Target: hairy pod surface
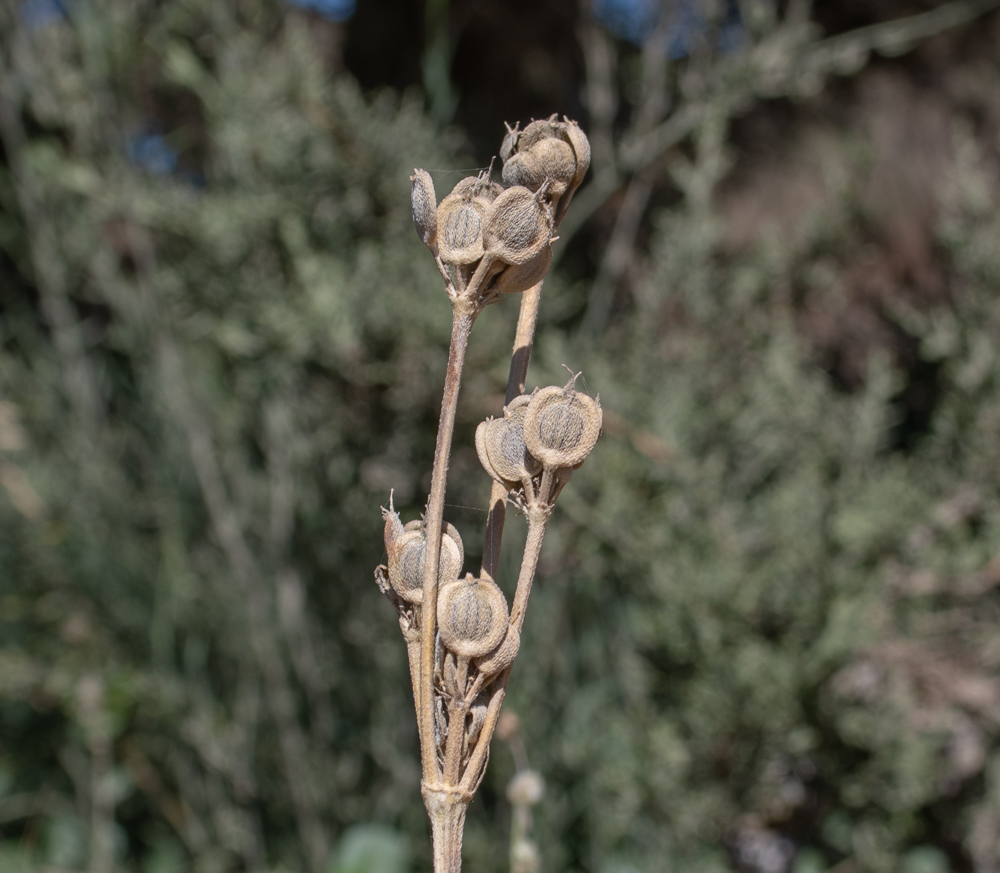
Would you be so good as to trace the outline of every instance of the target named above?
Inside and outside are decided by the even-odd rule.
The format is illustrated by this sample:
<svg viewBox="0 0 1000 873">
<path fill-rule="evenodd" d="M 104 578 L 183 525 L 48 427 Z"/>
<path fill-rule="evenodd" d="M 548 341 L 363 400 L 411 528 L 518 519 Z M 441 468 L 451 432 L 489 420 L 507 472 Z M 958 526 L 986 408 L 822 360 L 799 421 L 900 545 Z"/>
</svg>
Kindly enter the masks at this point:
<svg viewBox="0 0 1000 873">
<path fill-rule="evenodd" d="M 502 176 L 504 183 L 508 186 L 520 186 L 536 192 L 545 181 L 544 169 L 538 157 L 529 151 L 516 153 L 503 165 Z"/>
<path fill-rule="evenodd" d="M 575 178 L 577 169 L 575 156 L 571 146 L 561 139 L 549 138 L 540 141 L 527 152 L 534 156 L 540 166 L 544 179 L 551 181 L 549 195 L 554 198 L 562 195 Z"/>
<path fill-rule="evenodd" d="M 576 122 L 564 117 L 563 130 L 574 152 L 575 164 L 575 174 L 572 184 L 572 188 L 578 187 L 582 181 L 590 165 L 591 159 L 591 150 L 588 138 Z"/>
<path fill-rule="evenodd" d="M 478 177 L 470 177 L 461 181 L 449 195 L 443 199 L 437 210 L 437 243 L 442 261 L 456 265 L 472 264 L 484 255 L 483 240 L 483 228 L 484 218 L 491 202 L 492 183 L 483 187 Z"/>
<path fill-rule="evenodd" d="M 388 550 L 388 570 L 390 583 L 400 598 L 410 603 L 418 604 L 422 602 L 424 577 L 426 564 L 426 535 L 421 521 L 412 521 L 407 524 Z M 464 559 L 464 550 L 460 534 L 450 523 L 446 523 L 442 532 L 438 579 L 439 586 L 455 581 L 459 576 Z"/>
<path fill-rule="evenodd" d="M 553 259 L 552 244 L 546 246 L 531 259 L 523 264 L 507 266 L 496 279 L 495 290 L 501 293 L 522 293 L 544 279 L 551 267 Z"/>
<path fill-rule="evenodd" d="M 550 243 L 552 227 L 551 212 L 541 197 L 524 187 L 516 186 L 506 190 L 492 204 L 488 214 L 483 233 L 483 244 L 487 252 L 505 263 L 519 265 L 528 262 Z"/>
<path fill-rule="evenodd" d="M 513 400 L 504 410 L 503 418 L 484 421 L 477 428 L 476 437 L 477 453 L 486 456 L 485 469 L 505 484 L 518 483 L 541 472 L 541 463 L 527 452 L 524 436 L 524 418 L 531 396 L 521 395 Z"/>
<path fill-rule="evenodd" d="M 503 639 L 508 624 L 508 609 L 505 597 L 499 587 L 493 581 L 473 577 L 470 573 L 466 578 L 448 583 L 439 590 L 437 608 L 437 618 L 442 643 L 451 652 L 459 656 L 473 658 L 480 657 L 492 651 Z"/>
<path fill-rule="evenodd" d="M 495 676 L 512 664 L 519 650 L 520 642 L 520 636 L 518 630 L 512 625 L 508 625 L 503 641 L 493 651 L 482 657 L 475 660 L 475 667 L 487 678 Z"/>
<path fill-rule="evenodd" d="M 602 413 L 599 401 L 574 390 L 572 381 L 563 388 L 551 386 L 535 391 L 526 409 L 524 421 L 524 436 L 527 450 L 548 469 L 571 467 L 582 462 L 593 448 L 601 432 Z"/>
<path fill-rule="evenodd" d="M 437 254 L 437 207 L 435 190 L 431 177 L 425 170 L 415 169 L 414 175 L 410 177 L 412 183 L 411 200 L 412 214 L 417 234 L 423 242 L 433 253 Z"/>
</svg>

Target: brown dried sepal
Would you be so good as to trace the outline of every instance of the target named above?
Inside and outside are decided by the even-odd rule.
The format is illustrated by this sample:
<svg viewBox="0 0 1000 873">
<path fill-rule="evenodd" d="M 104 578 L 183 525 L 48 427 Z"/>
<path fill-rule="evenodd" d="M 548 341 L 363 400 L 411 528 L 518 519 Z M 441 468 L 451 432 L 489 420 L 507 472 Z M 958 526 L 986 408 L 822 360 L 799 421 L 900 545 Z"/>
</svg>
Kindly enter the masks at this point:
<svg viewBox="0 0 1000 873">
<path fill-rule="evenodd" d="M 535 391 L 526 409 L 524 421 L 524 436 L 527 450 L 547 468 L 554 469 L 573 467 L 581 463 L 593 448 L 601 432 L 602 412 L 599 401 L 574 390 L 575 377 L 563 388 L 551 386 Z"/>
<path fill-rule="evenodd" d="M 409 522 L 403 527 L 396 527 L 399 523 L 398 516 L 393 513 L 395 524 L 387 517 L 385 538 L 388 555 L 388 571 L 390 584 L 399 597 L 408 603 L 419 604 L 422 600 L 426 558 L 426 536 L 422 522 L 418 520 Z M 464 559 L 464 550 L 460 534 L 450 523 L 446 523 L 442 532 L 438 579 L 439 586 L 458 579 Z"/>
<path fill-rule="evenodd" d="M 475 440 L 477 451 L 484 468 L 492 477 L 509 489 L 541 472 L 541 463 L 527 451 L 524 436 L 524 426 L 525 412 L 532 398 L 527 395 L 520 395 L 504 408 L 503 418 L 483 421 L 477 428 Z"/>
<path fill-rule="evenodd" d="M 437 608 L 437 618 L 441 641 L 447 650 L 461 657 L 476 658 L 487 654 L 497 647 L 505 635 L 508 619 L 508 610 L 506 600 L 500 588 L 491 580 L 475 578 L 469 573 L 465 578 L 448 583 L 439 589 Z"/>
</svg>

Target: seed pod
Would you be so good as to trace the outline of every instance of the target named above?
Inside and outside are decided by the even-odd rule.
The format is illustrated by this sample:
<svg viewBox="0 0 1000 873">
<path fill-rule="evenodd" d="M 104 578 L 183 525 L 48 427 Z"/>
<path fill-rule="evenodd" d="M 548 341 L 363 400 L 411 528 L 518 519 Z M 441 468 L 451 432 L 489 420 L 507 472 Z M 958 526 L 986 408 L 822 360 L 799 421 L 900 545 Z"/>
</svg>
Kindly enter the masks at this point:
<svg viewBox="0 0 1000 873">
<path fill-rule="evenodd" d="M 513 155 L 504 165 L 502 171 L 502 177 L 505 184 L 509 186 L 522 186 L 531 191 L 537 191 L 545 181 L 545 174 L 538 157 L 530 151 L 523 151 Z"/>
<path fill-rule="evenodd" d="M 518 483 L 541 472 L 541 464 L 526 451 L 523 428 L 525 413 L 532 397 L 521 395 L 513 400 L 504 410 L 503 418 L 484 421 L 478 427 L 476 433 L 477 452 L 486 471 L 503 484 Z"/>
<path fill-rule="evenodd" d="M 422 602 L 424 578 L 426 570 L 426 536 L 422 521 L 415 520 L 408 523 L 388 548 L 388 568 L 390 583 L 400 597 L 410 603 Z M 458 579 L 464 559 L 464 548 L 459 534 L 451 524 L 446 524 L 442 533 L 438 577 L 439 587 Z"/>
<path fill-rule="evenodd" d="M 487 678 L 495 676 L 512 664 L 519 650 L 520 640 L 519 631 L 512 625 L 508 625 L 503 641 L 494 650 L 483 657 L 475 659 L 475 667 Z"/>
<path fill-rule="evenodd" d="M 478 195 L 479 180 L 473 176 L 461 181 L 451 193 L 442 201 L 437 210 L 437 242 L 442 262 L 458 265 L 471 264 L 483 257 L 483 219 L 490 203 Z"/>
<path fill-rule="evenodd" d="M 483 245 L 486 251 L 503 262 L 516 265 L 523 264 L 530 260 L 549 244 L 552 230 L 551 213 L 543 198 L 544 189 L 540 189 L 539 197 L 523 186 L 516 186 L 508 189 L 495 200 L 487 214 L 483 234 Z"/>
<path fill-rule="evenodd" d="M 560 197 L 574 180 L 577 168 L 575 155 L 571 146 L 561 139 L 548 138 L 540 141 L 530 149 L 528 153 L 535 157 L 542 171 L 543 177 L 551 183 L 548 192 L 551 199 Z"/>
<path fill-rule="evenodd" d="M 564 117 L 564 130 L 574 153 L 576 165 L 576 172 L 572 188 L 578 187 L 590 166 L 591 158 L 591 150 L 588 138 L 576 122 Z"/>
<path fill-rule="evenodd" d="M 415 169 L 414 175 L 410 177 L 412 183 L 411 202 L 413 218 L 417 233 L 421 240 L 433 253 L 437 254 L 437 212 L 436 197 L 433 182 L 429 174 L 425 170 Z"/>
<path fill-rule="evenodd" d="M 486 579 L 478 579 L 468 574 L 465 579 L 455 581 L 443 586 L 439 592 L 437 607 L 437 619 L 442 642 L 447 649 L 458 656 L 473 658 L 485 655 L 497 647 L 506 632 L 508 617 L 507 603 L 501 589 L 493 582 Z"/>
<path fill-rule="evenodd" d="M 495 290 L 501 293 L 521 293 L 544 279 L 551 267 L 553 258 L 552 245 L 547 245 L 530 260 L 523 264 L 507 266 L 496 279 Z"/>
<path fill-rule="evenodd" d="M 575 377 L 564 388 L 550 386 L 535 392 L 526 409 L 524 421 L 524 435 L 527 450 L 548 469 L 571 467 L 582 462 L 593 448 L 601 432 L 602 412 L 598 401 L 574 390 Z"/>
<path fill-rule="evenodd" d="M 517 142 L 517 151 L 522 152 L 530 149 L 541 140 L 549 138 L 565 139 L 564 125 L 556 120 L 558 116 L 552 115 L 548 119 L 533 121 L 520 133 Z"/>
</svg>

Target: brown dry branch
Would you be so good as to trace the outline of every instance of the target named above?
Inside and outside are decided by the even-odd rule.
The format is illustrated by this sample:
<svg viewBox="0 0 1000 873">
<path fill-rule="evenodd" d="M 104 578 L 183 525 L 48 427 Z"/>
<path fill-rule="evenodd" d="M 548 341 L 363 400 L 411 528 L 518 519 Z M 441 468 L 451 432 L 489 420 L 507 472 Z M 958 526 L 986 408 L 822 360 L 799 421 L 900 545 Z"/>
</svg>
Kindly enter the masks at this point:
<svg viewBox="0 0 1000 873">
<path fill-rule="evenodd" d="M 453 326 L 428 499 L 423 519 L 403 524 L 391 502 L 383 512 L 388 563 L 376 569 L 376 583 L 396 609 L 406 645 L 417 716 L 422 762 L 422 792 L 432 828 L 435 873 L 459 873 L 466 811 L 482 779 L 520 635 L 547 522 L 561 489 L 597 442 L 602 420 L 599 402 L 575 390 L 575 381 L 525 394 L 526 373 L 536 324 L 542 281 L 551 265 L 555 232 L 590 164 L 590 142 L 575 122 L 555 117 L 509 128 L 501 148 L 505 188 L 492 181 L 490 171 L 463 180 L 438 204 L 430 175 L 422 169 L 414 171 L 412 203 L 416 231 L 434 257 L 453 308 Z M 460 576 L 465 553 L 458 532 L 443 520 L 445 490 L 461 378 L 470 332 L 481 311 L 506 293 L 523 293 L 503 416 L 482 422 L 475 437 L 480 460 L 493 480 L 481 574 Z M 512 606 L 495 582 L 507 500 L 528 518 L 528 534 Z"/>
</svg>

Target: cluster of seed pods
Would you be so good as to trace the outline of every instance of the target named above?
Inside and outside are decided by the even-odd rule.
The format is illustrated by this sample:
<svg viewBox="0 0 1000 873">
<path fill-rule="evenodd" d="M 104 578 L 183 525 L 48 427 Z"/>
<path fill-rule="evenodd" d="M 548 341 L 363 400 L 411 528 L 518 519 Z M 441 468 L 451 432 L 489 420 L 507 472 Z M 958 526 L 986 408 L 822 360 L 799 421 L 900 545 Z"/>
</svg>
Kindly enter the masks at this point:
<svg viewBox="0 0 1000 873">
<path fill-rule="evenodd" d="M 594 447 L 601 432 L 602 413 L 599 401 L 575 390 L 573 379 L 565 387 L 550 386 L 516 398 L 504 410 L 503 417 L 482 422 L 476 430 L 476 449 L 484 469 L 507 489 L 526 510 L 533 506 L 549 512 L 557 492 L 543 493 L 540 480 L 548 472 L 554 483 L 565 483 Z M 438 581 L 437 620 L 442 648 L 456 657 L 471 659 L 485 681 L 511 664 L 519 648 L 519 628 L 510 625 L 507 599 L 493 580 L 461 575 L 465 552 L 459 533 L 450 523 L 442 531 Z M 416 520 L 403 525 L 394 510 L 385 512 L 385 541 L 388 553 L 387 582 L 403 604 L 420 605 L 422 600 L 427 544 L 422 522 Z"/>
<path fill-rule="evenodd" d="M 564 387 L 548 387 L 515 397 L 504 409 L 502 417 L 481 422 L 475 436 L 480 461 L 494 481 L 487 524 L 487 543 L 498 549 L 507 499 L 528 516 L 528 534 L 512 603 L 493 579 L 497 563 L 484 557 L 481 574 L 463 573 L 464 547 L 458 531 L 443 520 L 448 461 L 465 350 L 472 325 L 483 308 L 508 293 L 521 292 L 538 285 L 550 269 L 556 230 L 590 163 L 589 141 L 574 121 L 553 117 L 508 129 L 501 149 L 503 186 L 491 179 L 491 170 L 463 179 L 438 203 L 430 173 L 417 169 L 411 178 L 413 218 L 418 235 L 433 254 L 453 305 L 453 326 L 430 493 L 424 518 L 404 524 L 391 504 L 383 512 L 387 565 L 376 569 L 377 584 L 395 606 L 406 642 L 421 742 L 422 790 L 432 827 L 436 873 L 459 873 L 464 811 L 482 779 L 490 741 L 503 700 L 510 667 L 519 651 L 521 628 L 547 521 L 560 491 L 594 446 L 601 431 L 602 415 L 599 401 L 575 390 L 575 376 Z M 517 343 L 530 350 L 531 339 L 522 334 L 522 318 L 533 329 L 540 288 L 522 298 Z M 511 394 L 523 388 L 528 356 L 520 356 L 524 368 L 517 377 L 512 363 Z"/>
<path fill-rule="evenodd" d="M 485 265 L 490 279 L 484 290 L 492 294 L 521 292 L 541 281 L 551 267 L 553 233 L 564 213 L 571 197 L 590 165 L 589 141 L 575 122 L 553 118 L 530 123 L 523 132 L 517 127 L 509 129 L 501 150 L 504 187 L 492 181 L 488 172 L 463 179 L 438 204 L 431 176 L 424 170 L 414 170 L 411 208 L 417 233 L 439 261 L 456 269 Z"/>
</svg>

